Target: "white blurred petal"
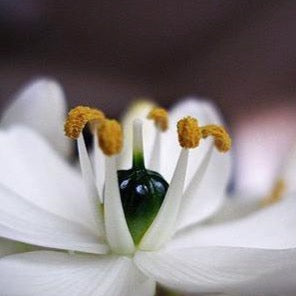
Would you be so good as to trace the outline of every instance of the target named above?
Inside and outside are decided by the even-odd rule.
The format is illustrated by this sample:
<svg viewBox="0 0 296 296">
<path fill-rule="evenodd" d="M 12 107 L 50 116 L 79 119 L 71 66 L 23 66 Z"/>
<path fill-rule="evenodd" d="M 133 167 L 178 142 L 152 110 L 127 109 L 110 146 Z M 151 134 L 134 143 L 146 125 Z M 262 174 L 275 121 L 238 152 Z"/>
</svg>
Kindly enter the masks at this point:
<svg viewBox="0 0 296 296">
<path fill-rule="evenodd" d="M 135 262 L 140 269 L 146 274 L 155 280 L 167 287 L 178 290 L 197 293 L 217 293 L 230 292 L 246 282 L 251 280 L 260 279 L 262 275 L 278 270 L 283 270 L 288 269 L 296 258 L 296 249 L 286 250 L 270 250 L 227 247 L 206 247 L 202 248 L 189 248 L 173 250 L 163 250 L 156 252 L 140 252 L 136 254 Z"/>
<path fill-rule="evenodd" d="M 224 246 L 257 248 L 280 249 L 296 247 L 296 200 L 295 196 L 285 197 L 281 202 L 260 210 L 254 212 L 244 218 L 216 225 L 208 225 L 193 227 L 187 229 L 179 232 L 171 243 L 172 247 L 176 248 L 188 246 L 189 247 L 198 246 Z"/>
<path fill-rule="evenodd" d="M 8 256 L 0 259 L 0 280 L 1 292 L 8 296 L 51 296 L 55 295 L 64 296 L 95 296 L 121 296 L 125 295 L 138 296 L 142 293 L 133 294 L 133 292 L 140 292 L 136 282 L 135 269 L 130 259 L 122 256 L 106 256 L 102 257 L 86 255 L 70 255 L 65 253 L 41 251 Z"/>
<path fill-rule="evenodd" d="M 1 206 L 0 211 L 0 237 L 7 238 L 13 240 L 44 247 L 54 248 L 94 253 L 105 253 L 108 251 L 108 247 L 93 233 L 85 227 L 81 225 L 50 213 L 29 202 L 13 192 L 2 186 L 0 186 L 0 202 Z"/>
<path fill-rule="evenodd" d="M 81 223 L 91 228 L 96 232 L 97 226 L 92 216 L 91 205 L 86 196 L 83 181 L 79 173 L 64 160 L 57 152 L 52 149 L 42 137 L 30 130 L 23 127 L 15 127 L 4 132 L 0 132 L 0 164 L 0 182 L 7 187 L 34 204 L 48 211 L 70 220 Z"/>
<path fill-rule="evenodd" d="M 66 113 L 66 105 L 64 93 L 60 85 L 53 80 L 47 79 L 38 79 L 25 86 L 18 94 L 12 103 L 4 113 L 1 122 L 2 125 L 8 127 L 18 124 L 27 126 L 34 129 L 47 138 L 50 143 L 61 153 L 65 156 L 69 156 L 70 152 L 70 142 L 64 135 L 63 127 Z"/>
<path fill-rule="evenodd" d="M 192 182 L 187 188 L 184 193 L 184 198 L 178 220 L 177 228 L 180 230 L 184 228 L 197 223 L 212 216 L 222 205 L 225 199 L 227 186 L 230 180 L 231 166 L 231 153 L 222 154 L 215 149 L 211 152 L 211 150 L 207 153 L 211 153 L 209 160 L 207 161 L 207 165 L 204 170 L 200 171 L 198 169 L 196 177 L 195 175 Z M 201 169 L 204 164 L 200 164 Z M 199 176 L 200 173 L 203 176 Z M 206 159 L 207 155 L 204 156 Z"/>
</svg>

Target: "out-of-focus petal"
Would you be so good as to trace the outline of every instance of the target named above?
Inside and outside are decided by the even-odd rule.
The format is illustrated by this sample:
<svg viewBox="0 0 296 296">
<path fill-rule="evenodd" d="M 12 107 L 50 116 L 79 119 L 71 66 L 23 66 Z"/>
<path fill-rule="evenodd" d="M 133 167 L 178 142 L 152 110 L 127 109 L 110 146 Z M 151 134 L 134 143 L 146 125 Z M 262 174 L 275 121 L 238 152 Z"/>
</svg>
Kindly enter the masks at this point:
<svg viewBox="0 0 296 296">
<path fill-rule="evenodd" d="M 60 85 L 56 81 L 48 79 L 39 79 L 27 85 L 22 89 L 11 104 L 4 113 L 1 122 L 2 125 L 7 127 L 18 124 L 25 125 L 34 129 L 47 138 L 50 143 L 61 153 L 65 156 L 69 156 L 70 152 L 70 142 L 64 135 L 63 127 L 66 111 L 66 105 L 64 93 Z"/>
<path fill-rule="evenodd" d="M 120 256 L 106 256 L 102 257 L 86 255 L 70 255 L 66 253 L 41 251 L 7 256 L 0 260 L 0 279 L 1 293 L 6 296 L 50 296 L 54 295 L 65 296 L 94 296 L 121 296 L 126 295 L 137 296 L 143 294 L 132 294 L 136 289 L 134 267 L 131 259 Z"/>
<path fill-rule="evenodd" d="M 259 279 L 264 275 L 277 270 L 286 270 L 296 260 L 296 249 L 284 250 L 271 250 L 244 248 L 222 247 L 202 247 L 200 248 L 188 248 L 172 250 L 161 250 L 157 252 L 140 252 L 136 254 L 135 261 L 138 267 L 146 274 L 155 280 L 167 287 L 178 290 L 195 293 L 228 293 L 248 281 Z M 250 295 L 258 295 L 254 293 Z"/>
<path fill-rule="evenodd" d="M 291 248 L 296 247 L 296 214 L 296 200 L 295 196 L 286 196 L 283 201 L 263 209 L 259 210 L 244 218 L 216 225 L 207 225 L 194 227 L 190 227 L 186 230 L 181 231 L 176 235 L 171 243 L 171 247 L 177 248 L 181 247 L 206 246 L 224 246 L 257 248 L 280 249 Z"/>
</svg>

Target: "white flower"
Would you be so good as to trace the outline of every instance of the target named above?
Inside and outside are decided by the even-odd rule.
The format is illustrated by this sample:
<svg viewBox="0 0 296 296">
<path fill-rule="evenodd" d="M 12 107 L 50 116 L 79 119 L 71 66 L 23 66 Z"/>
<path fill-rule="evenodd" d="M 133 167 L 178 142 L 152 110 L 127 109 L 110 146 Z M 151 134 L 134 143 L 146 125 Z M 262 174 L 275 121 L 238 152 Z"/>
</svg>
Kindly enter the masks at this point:
<svg viewBox="0 0 296 296">
<path fill-rule="evenodd" d="M 175 130 L 176 121 L 189 114 L 199 119 L 200 125 L 222 123 L 213 105 L 203 101 L 190 100 L 176 106 L 170 114 L 170 129 L 163 133 L 145 118 L 152 106 L 137 106 L 123 119 L 125 134 L 123 151 L 120 156 L 106 156 L 97 148 L 91 163 L 81 134 L 77 140 L 83 178 L 54 148 L 48 145 L 46 140 L 33 131 L 23 126 L 14 126 L 0 133 L 0 235 L 3 239 L 0 243 L 0 254 L 5 255 L 13 250 L 15 254 L 0 258 L 0 295 L 10 296 L 99 295 L 154 295 L 156 282 L 170 288 L 187 292 L 204 293 L 227 293 L 235 295 L 294 295 L 296 290 L 295 276 L 296 272 L 295 198 L 289 193 L 282 201 L 245 217 L 228 222 L 210 225 L 201 222 L 214 216 L 223 203 L 225 190 L 230 174 L 230 155 L 218 153 L 211 140 L 203 140 L 197 149 L 179 148 Z M 121 201 L 116 169 L 130 169 L 132 158 L 132 146 L 141 153 L 141 122 L 134 121 L 134 145 L 131 138 L 131 124 L 135 118 L 142 118 L 146 167 L 158 171 L 170 185 L 156 217 L 135 246 L 134 226 L 128 225 Z M 99 135 L 102 147 L 110 139 L 109 127 L 117 134 L 117 125 L 108 121 Z M 29 252 L 22 252 L 24 245 Z M 23 246 L 12 241 L 23 242 Z M 98 135 L 94 133 L 95 144 Z"/>
</svg>

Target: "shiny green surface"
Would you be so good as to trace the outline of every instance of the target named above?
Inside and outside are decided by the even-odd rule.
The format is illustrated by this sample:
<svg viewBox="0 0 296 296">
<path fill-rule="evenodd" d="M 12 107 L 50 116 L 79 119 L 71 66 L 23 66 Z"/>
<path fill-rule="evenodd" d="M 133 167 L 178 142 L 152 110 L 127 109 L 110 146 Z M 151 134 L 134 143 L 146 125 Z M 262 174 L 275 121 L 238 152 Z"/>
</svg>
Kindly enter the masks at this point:
<svg viewBox="0 0 296 296">
<path fill-rule="evenodd" d="M 145 169 L 144 164 L 140 155 L 137 155 L 136 160 L 134 156 L 134 165 L 132 169 L 128 170 L 122 170 L 118 171 L 118 175 L 121 198 L 125 215 L 130 232 L 136 245 L 138 244 L 146 231 L 153 221 L 158 212 L 168 188 L 168 184 L 161 175 L 156 172 Z"/>
</svg>

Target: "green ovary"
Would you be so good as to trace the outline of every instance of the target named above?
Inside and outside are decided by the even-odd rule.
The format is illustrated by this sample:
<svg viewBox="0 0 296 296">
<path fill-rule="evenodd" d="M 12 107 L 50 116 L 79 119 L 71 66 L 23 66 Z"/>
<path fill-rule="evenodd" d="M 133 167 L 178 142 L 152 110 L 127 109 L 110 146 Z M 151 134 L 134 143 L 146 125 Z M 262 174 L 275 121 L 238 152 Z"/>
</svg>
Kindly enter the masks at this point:
<svg viewBox="0 0 296 296">
<path fill-rule="evenodd" d="M 153 221 L 159 210 L 163 201 L 169 185 L 168 184 L 161 175 L 153 171 L 145 169 L 144 165 L 137 166 L 134 161 L 133 169 L 127 170 L 122 170 L 118 171 L 118 175 L 119 185 L 122 203 L 127 223 L 135 244 L 138 245 L 141 239 Z M 140 161 L 136 161 L 137 164 L 141 163 L 141 159 Z"/>
</svg>

